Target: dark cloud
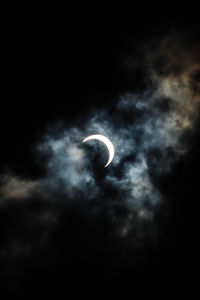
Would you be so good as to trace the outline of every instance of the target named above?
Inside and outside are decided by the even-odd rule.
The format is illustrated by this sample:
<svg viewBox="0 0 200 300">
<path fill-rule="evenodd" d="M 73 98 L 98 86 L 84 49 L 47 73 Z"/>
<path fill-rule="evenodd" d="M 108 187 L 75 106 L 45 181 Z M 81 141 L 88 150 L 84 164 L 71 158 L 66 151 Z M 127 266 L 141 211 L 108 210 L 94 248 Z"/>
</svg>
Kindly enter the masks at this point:
<svg viewBox="0 0 200 300">
<path fill-rule="evenodd" d="M 94 270 L 98 270 L 98 277 L 117 278 L 122 270 L 129 274 L 128 268 L 148 260 L 144 258 L 147 252 L 151 254 L 156 244 L 159 233 L 157 214 L 162 209 L 165 196 L 157 183 L 163 174 L 169 174 L 172 166 L 188 152 L 187 132 L 192 133 L 195 128 L 198 113 L 200 98 L 198 94 L 200 65 L 197 56 L 197 48 L 193 45 L 188 49 L 185 42 L 175 34 L 163 40 L 157 40 L 148 45 L 142 46 L 143 56 L 146 67 L 145 76 L 147 84 L 146 90 L 136 93 L 126 92 L 112 102 L 112 111 L 105 108 L 95 109 L 83 118 L 79 117 L 70 124 L 63 123 L 49 127 L 38 143 L 37 148 L 41 162 L 45 164 L 45 176 L 34 179 L 11 173 L 1 174 L 0 226 L 2 234 L 0 256 L 1 264 L 4 270 L 13 263 L 13 272 L 3 272 L 5 278 L 14 276 L 13 285 L 14 290 L 15 277 L 25 276 L 26 272 L 40 273 L 37 283 L 45 275 L 51 283 L 57 280 L 49 269 L 56 270 L 61 274 L 58 278 L 83 279 L 91 280 Z M 115 157 L 110 166 L 105 169 L 106 153 L 104 146 L 96 142 L 82 144 L 82 140 L 89 134 L 104 134 L 112 141 L 115 148 Z M 32 286 L 27 278 L 19 279 L 26 283 L 27 287 Z M 17 264 L 22 261 L 23 271 L 19 270 Z M 129 64 L 130 58 L 124 65 Z M 138 281 L 142 278 L 138 275 Z"/>
</svg>

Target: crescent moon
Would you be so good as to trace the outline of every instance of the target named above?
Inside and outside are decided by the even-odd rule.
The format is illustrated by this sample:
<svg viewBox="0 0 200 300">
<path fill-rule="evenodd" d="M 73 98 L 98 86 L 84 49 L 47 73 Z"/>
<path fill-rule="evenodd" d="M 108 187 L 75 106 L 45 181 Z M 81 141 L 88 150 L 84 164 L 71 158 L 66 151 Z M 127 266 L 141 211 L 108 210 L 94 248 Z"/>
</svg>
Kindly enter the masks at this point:
<svg viewBox="0 0 200 300">
<path fill-rule="evenodd" d="M 106 145 L 107 149 L 108 149 L 109 157 L 108 161 L 104 167 L 107 167 L 112 161 L 114 157 L 114 147 L 112 143 L 108 138 L 104 136 L 99 134 L 94 134 L 96 135 L 92 135 L 85 138 L 82 142 L 82 143 L 86 142 L 90 140 L 98 140 L 102 142 Z"/>
</svg>

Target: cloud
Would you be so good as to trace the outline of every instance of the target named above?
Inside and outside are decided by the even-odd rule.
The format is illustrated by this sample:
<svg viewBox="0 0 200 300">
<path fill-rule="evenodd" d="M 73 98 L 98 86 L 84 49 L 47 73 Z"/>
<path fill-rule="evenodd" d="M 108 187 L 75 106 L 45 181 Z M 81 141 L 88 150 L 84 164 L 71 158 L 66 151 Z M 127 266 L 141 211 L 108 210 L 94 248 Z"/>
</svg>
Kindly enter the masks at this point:
<svg viewBox="0 0 200 300">
<path fill-rule="evenodd" d="M 53 126 L 49 128 L 38 145 L 38 152 L 45 156 L 46 177 L 40 178 L 36 181 L 15 175 L 3 175 L 1 187 L 1 201 L 7 201 L 20 199 L 26 201 L 30 198 L 38 197 L 42 200 L 67 204 L 80 203 L 95 214 L 104 212 L 111 221 L 115 232 L 123 238 L 130 238 L 135 243 L 137 235 L 139 241 L 145 238 L 146 234 L 155 234 L 154 213 L 157 207 L 162 201 L 162 193 L 156 185 L 154 179 L 170 171 L 172 165 L 186 153 L 188 148 L 188 141 L 187 136 L 195 127 L 200 101 L 198 75 L 200 71 L 200 66 L 197 55 L 197 50 L 194 46 L 187 49 L 185 42 L 173 35 L 162 41 L 155 41 L 143 47 L 144 59 L 146 63 L 148 83 L 146 90 L 136 94 L 128 92 L 115 99 L 112 112 L 105 109 L 93 111 L 87 118 L 86 122 L 76 119 L 71 127 L 63 123 L 62 126 Z M 82 144 L 82 139 L 91 134 L 102 134 L 110 138 L 115 148 L 115 158 L 109 167 L 105 169 L 103 167 L 106 161 L 106 150 L 102 144 L 92 141 L 86 144 Z M 144 224 L 151 224 L 146 230 Z"/>
<path fill-rule="evenodd" d="M 37 186 L 37 181 L 33 181 L 25 179 L 21 179 L 14 175 L 4 175 L 2 179 L 1 196 L 1 200 L 12 199 L 12 198 L 17 199 L 24 199 L 28 198 L 35 189 Z"/>
</svg>

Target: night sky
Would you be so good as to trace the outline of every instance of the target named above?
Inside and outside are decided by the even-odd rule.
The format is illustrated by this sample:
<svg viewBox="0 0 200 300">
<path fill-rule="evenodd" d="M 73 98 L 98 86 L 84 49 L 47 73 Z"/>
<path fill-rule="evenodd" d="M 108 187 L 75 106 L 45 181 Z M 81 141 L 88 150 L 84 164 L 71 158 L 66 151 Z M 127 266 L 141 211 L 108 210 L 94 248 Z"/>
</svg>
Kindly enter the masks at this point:
<svg viewBox="0 0 200 300">
<path fill-rule="evenodd" d="M 200 261 L 199 175 L 200 161 L 200 22 L 198 9 L 189 4 L 168 6 L 163 3 L 157 5 L 133 2 L 129 8 L 121 5 L 109 6 L 102 3 L 94 5 L 29 4 L 25 2 L 7 1 L 0 7 L 1 31 L 0 97 L 0 135 L 1 139 L 0 156 L 0 293 L 6 297 L 19 296 L 28 299 L 42 296 L 46 299 L 53 294 L 57 299 L 81 292 L 82 296 L 90 294 L 94 300 L 100 294 L 112 296 L 120 293 L 124 296 L 156 292 L 162 297 L 166 291 L 190 292 L 198 289 Z M 107 150 L 102 143 L 95 141 L 82 145 L 83 139 L 92 134 L 101 134 L 107 136 L 115 146 L 115 157 L 108 167 L 104 168 L 108 158 Z"/>
</svg>

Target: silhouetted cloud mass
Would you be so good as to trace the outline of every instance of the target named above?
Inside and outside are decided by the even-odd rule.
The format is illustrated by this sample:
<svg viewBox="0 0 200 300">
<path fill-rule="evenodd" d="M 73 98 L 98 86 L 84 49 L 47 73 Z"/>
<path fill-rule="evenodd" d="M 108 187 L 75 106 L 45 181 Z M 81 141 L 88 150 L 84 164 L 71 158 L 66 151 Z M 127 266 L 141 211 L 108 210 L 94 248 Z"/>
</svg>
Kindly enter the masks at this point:
<svg viewBox="0 0 200 300">
<path fill-rule="evenodd" d="M 198 75 L 200 71 L 200 66 L 198 56 L 198 49 L 195 44 L 187 47 L 186 39 L 179 37 L 174 33 L 163 40 L 153 40 L 149 45 L 142 45 L 143 57 L 146 70 L 146 90 L 139 93 L 127 92 L 113 101 L 112 111 L 103 108 L 94 110 L 83 117 L 78 116 L 70 126 L 64 122 L 49 126 L 37 145 L 38 156 L 46 158 L 40 163 L 45 165 L 46 175 L 42 178 L 35 180 L 10 173 L 1 175 L 1 209 L 7 210 L 10 203 L 24 203 L 29 207 L 35 198 L 41 203 L 41 209 L 36 214 L 27 207 L 22 218 L 26 224 L 28 233 L 34 225 L 37 230 L 41 229 L 40 234 L 31 240 L 26 240 L 17 235 L 6 238 L 1 253 L 1 258 L 7 256 L 19 256 L 25 253 L 27 257 L 31 251 L 38 251 L 41 246 L 55 238 L 52 233 L 70 222 L 74 225 L 78 219 L 76 212 L 73 220 L 72 206 L 80 213 L 88 225 L 85 229 L 90 239 L 97 240 L 96 233 L 92 228 L 98 223 L 107 228 L 105 240 L 109 240 L 111 236 L 130 243 L 133 248 L 141 247 L 148 240 L 155 241 L 157 229 L 154 216 L 158 206 L 162 205 L 163 194 L 154 180 L 162 175 L 170 172 L 171 166 L 184 156 L 188 149 L 188 136 L 194 130 L 200 104 Z M 107 151 L 102 143 L 95 141 L 91 141 L 86 144 L 82 144 L 82 140 L 90 134 L 103 134 L 111 140 L 115 148 L 115 158 L 108 167 L 104 168 L 107 157 Z M 124 63 L 130 71 L 135 68 L 136 62 L 132 65 L 134 58 L 130 56 Z M 68 220 L 64 222 L 64 212 Z"/>
</svg>

